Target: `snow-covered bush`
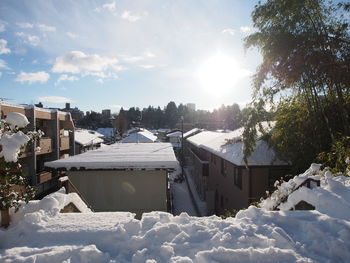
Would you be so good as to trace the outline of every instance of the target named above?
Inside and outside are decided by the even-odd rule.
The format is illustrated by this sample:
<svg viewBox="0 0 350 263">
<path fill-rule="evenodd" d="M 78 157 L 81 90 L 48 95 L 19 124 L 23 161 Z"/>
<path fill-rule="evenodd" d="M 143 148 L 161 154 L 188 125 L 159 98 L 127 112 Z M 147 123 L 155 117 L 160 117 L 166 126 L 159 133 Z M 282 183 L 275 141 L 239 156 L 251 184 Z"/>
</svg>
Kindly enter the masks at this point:
<svg viewBox="0 0 350 263">
<path fill-rule="evenodd" d="M 5 226 L 9 223 L 9 219 L 3 217 L 9 217 L 9 208 L 13 208 L 17 211 L 22 200 L 27 202 L 34 197 L 35 190 L 27 184 L 25 176 L 22 171 L 21 166 L 18 162 L 18 158 L 21 148 L 26 146 L 29 141 L 36 138 L 40 138 L 42 135 L 42 131 L 24 132 L 21 130 L 29 124 L 28 119 L 22 113 L 13 112 L 8 114 L 5 120 L 0 120 L 0 197 L 0 209 L 2 213 L 1 225 Z"/>
<path fill-rule="evenodd" d="M 267 210 L 284 210 L 282 211 L 293 209 L 300 201 L 304 201 L 315 207 L 316 210 L 323 212 L 331 210 L 335 207 L 329 206 L 330 201 L 344 205 L 341 210 L 347 211 L 350 206 L 345 200 L 350 200 L 349 190 L 348 188 L 350 184 L 350 178 L 347 170 L 343 173 L 332 174 L 331 169 L 327 168 L 321 169 L 321 164 L 311 164 L 310 168 L 303 173 L 294 177 L 287 182 L 283 181 L 283 180 L 275 182 L 276 190 L 270 194 L 269 193 L 267 199 L 262 199 L 258 206 Z M 310 189 L 303 184 L 308 180 L 310 183 Z M 337 214 L 342 213 L 342 211 L 333 211 L 332 214 Z"/>
</svg>

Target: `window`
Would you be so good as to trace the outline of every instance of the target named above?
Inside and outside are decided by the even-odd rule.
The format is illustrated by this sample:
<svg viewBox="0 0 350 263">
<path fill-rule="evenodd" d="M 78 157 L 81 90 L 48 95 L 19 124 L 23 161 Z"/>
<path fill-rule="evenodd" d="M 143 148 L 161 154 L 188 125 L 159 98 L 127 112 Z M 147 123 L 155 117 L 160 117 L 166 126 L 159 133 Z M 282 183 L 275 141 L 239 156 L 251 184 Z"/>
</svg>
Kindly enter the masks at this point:
<svg viewBox="0 0 350 263">
<path fill-rule="evenodd" d="M 234 174 L 234 183 L 238 188 L 242 189 L 242 169 L 235 167 Z"/>
</svg>

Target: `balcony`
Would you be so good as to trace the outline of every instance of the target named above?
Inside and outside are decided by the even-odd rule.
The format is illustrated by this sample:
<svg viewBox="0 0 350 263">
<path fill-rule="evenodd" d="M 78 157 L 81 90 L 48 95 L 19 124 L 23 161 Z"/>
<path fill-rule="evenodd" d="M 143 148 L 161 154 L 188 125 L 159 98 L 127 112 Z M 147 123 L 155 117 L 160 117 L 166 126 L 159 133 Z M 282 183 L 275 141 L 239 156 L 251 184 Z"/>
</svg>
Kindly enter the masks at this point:
<svg viewBox="0 0 350 263">
<path fill-rule="evenodd" d="M 61 137 L 60 138 L 60 148 L 61 152 L 62 150 L 66 150 L 70 149 L 69 137 L 67 136 L 63 136 Z"/>
<path fill-rule="evenodd" d="M 49 153 L 52 152 L 52 139 L 48 137 L 41 137 L 37 143 L 37 147 L 40 147 L 40 151 L 36 152 L 37 156 L 38 155 Z"/>
</svg>

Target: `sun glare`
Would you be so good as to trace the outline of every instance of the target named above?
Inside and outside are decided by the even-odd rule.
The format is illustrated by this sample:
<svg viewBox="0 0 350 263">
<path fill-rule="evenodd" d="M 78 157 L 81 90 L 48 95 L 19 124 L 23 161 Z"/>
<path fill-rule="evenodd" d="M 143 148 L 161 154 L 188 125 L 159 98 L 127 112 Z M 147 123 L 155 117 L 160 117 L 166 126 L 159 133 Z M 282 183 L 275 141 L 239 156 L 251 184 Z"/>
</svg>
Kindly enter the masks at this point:
<svg viewBox="0 0 350 263">
<path fill-rule="evenodd" d="M 222 53 L 219 53 L 209 58 L 199 67 L 198 72 L 198 77 L 201 87 L 209 93 L 214 94 L 225 93 L 234 87 L 237 81 L 241 78 L 247 76 L 247 71 L 239 68 L 239 66 L 236 61 L 232 58 Z"/>
</svg>

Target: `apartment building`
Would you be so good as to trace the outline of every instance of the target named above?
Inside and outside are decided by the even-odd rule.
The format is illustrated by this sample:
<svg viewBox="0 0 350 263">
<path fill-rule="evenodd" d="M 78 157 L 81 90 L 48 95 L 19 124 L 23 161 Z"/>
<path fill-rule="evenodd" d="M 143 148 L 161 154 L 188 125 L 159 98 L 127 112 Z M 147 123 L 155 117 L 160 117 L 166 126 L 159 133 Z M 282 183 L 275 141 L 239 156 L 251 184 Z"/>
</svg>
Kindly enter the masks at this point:
<svg viewBox="0 0 350 263">
<path fill-rule="evenodd" d="M 24 173 L 28 175 L 30 180 L 30 184 L 37 187 L 37 196 L 42 196 L 52 188 L 57 185 L 57 180 L 51 172 L 46 172 L 44 169 L 44 162 L 62 159 L 74 154 L 74 125 L 70 113 L 61 111 L 54 109 L 48 109 L 37 107 L 33 105 L 16 105 L 0 102 L 0 115 L 1 119 L 5 119 L 8 113 L 17 112 L 24 114 L 28 118 L 29 124 L 26 128 L 28 131 L 35 130 L 41 130 L 44 132 L 44 136 L 38 140 L 28 144 L 26 148 L 21 151 L 19 162 L 21 163 Z M 35 151 L 36 147 L 40 147 L 40 151 Z"/>
<path fill-rule="evenodd" d="M 248 159 L 248 166 L 246 166 L 243 157 L 243 145 L 241 137 L 243 129 L 241 128 L 234 131 L 224 132 L 203 131 L 193 136 L 189 137 L 186 141 L 186 151 L 189 156 L 192 169 L 191 174 L 196 186 L 197 191 L 201 199 L 207 202 L 207 215 L 213 214 L 222 215 L 227 211 L 238 210 L 247 207 L 253 202 L 257 201 L 264 195 L 267 190 L 271 190 L 275 181 L 289 172 L 289 163 L 279 159 L 273 149 L 262 139 L 257 139 L 255 150 Z"/>
</svg>

